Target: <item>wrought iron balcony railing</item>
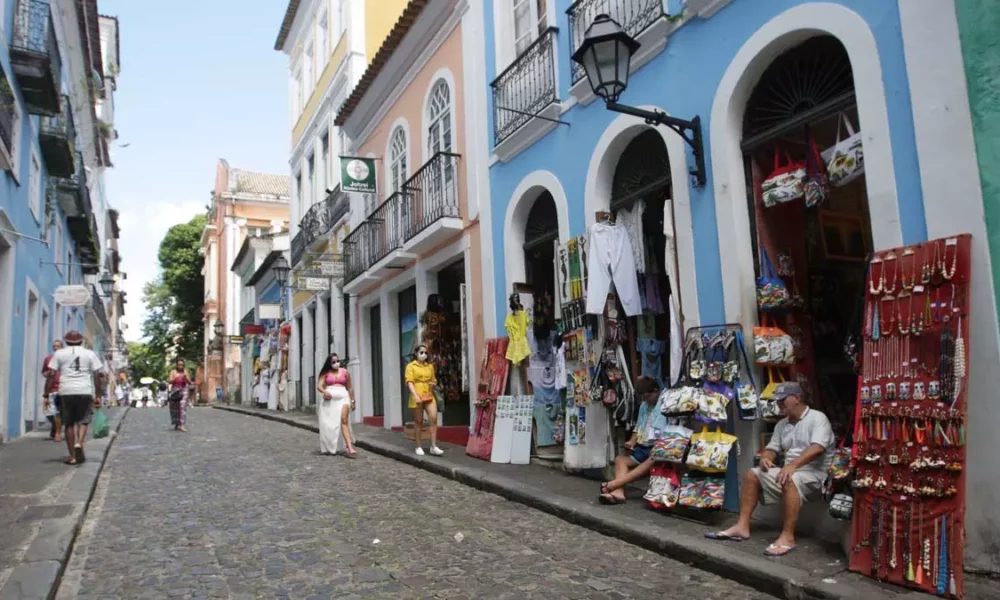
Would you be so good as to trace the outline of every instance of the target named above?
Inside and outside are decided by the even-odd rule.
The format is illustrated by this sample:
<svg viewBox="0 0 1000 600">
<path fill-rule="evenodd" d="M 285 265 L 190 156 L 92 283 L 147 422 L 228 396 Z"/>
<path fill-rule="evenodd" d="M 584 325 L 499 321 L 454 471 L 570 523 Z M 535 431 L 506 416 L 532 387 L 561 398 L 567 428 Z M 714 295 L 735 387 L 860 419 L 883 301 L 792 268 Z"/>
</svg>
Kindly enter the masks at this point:
<svg viewBox="0 0 1000 600">
<path fill-rule="evenodd" d="M 58 115 L 41 117 L 40 122 L 39 140 L 40 146 L 49 174 L 56 177 L 71 177 L 75 171 L 75 164 L 74 159 L 76 134 L 72 114 L 72 108 L 68 96 L 63 96 L 62 110 Z"/>
<path fill-rule="evenodd" d="M 16 0 L 10 46 L 10 62 L 21 85 L 21 89 L 29 112 L 34 114 L 55 115 L 59 113 L 60 103 L 61 59 L 52 19 L 49 0 Z"/>
<path fill-rule="evenodd" d="M 12 151 L 12 145 L 14 137 L 14 128 L 19 125 L 16 118 L 17 117 L 15 104 L 16 100 L 11 84 L 2 68 L 0 68 L 0 141 L 8 156 Z"/>
<path fill-rule="evenodd" d="M 494 115 L 494 140 L 497 145 L 506 139 L 548 105 L 559 100 L 556 82 L 556 69 L 554 52 L 557 28 L 551 27 L 546 30 L 492 82 Z"/>
<path fill-rule="evenodd" d="M 303 244 L 307 248 L 317 239 L 325 235 L 331 230 L 338 220 L 348 212 L 349 206 L 349 195 L 341 191 L 339 184 L 321 201 L 310 208 L 300 222 L 299 229 L 303 236 Z"/>
<path fill-rule="evenodd" d="M 74 173 L 66 177 L 54 177 L 60 206 L 67 217 L 83 216 L 92 212 L 83 157 L 82 152 L 76 152 Z"/>
<path fill-rule="evenodd" d="M 426 229 L 441 218 L 461 216 L 459 210 L 457 177 L 458 173 L 457 165 L 460 155 L 447 152 L 438 152 L 404 184 L 403 194 L 408 213 L 404 228 L 405 242 L 409 240 Z"/>
<path fill-rule="evenodd" d="M 97 288 L 93 285 L 91 285 L 92 296 L 91 301 L 91 308 L 94 312 L 104 332 L 110 332 L 110 325 L 107 316 L 103 300 L 98 292 Z"/>
<path fill-rule="evenodd" d="M 292 239 L 290 244 L 291 260 L 291 266 L 294 268 L 299 264 L 305 253 L 305 240 L 303 231 L 300 230 Z"/>
<path fill-rule="evenodd" d="M 666 16 L 663 0 L 576 0 L 567 11 L 570 31 L 570 54 L 574 53 L 580 46 L 586 34 L 586 30 L 598 14 L 606 14 L 616 21 L 626 33 L 635 38 L 659 19 Z M 584 68 L 571 60 L 571 73 L 572 85 L 585 77 Z"/>
</svg>

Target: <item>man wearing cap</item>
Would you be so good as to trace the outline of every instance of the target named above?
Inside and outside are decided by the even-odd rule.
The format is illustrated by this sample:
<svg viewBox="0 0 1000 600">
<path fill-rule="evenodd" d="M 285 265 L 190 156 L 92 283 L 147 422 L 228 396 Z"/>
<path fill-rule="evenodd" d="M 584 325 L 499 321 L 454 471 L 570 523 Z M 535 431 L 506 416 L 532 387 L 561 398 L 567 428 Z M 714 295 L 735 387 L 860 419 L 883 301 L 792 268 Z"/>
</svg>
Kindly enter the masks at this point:
<svg viewBox="0 0 1000 600">
<path fill-rule="evenodd" d="M 83 447 L 86 437 L 87 427 L 92 417 L 92 407 L 100 405 L 99 387 L 103 382 L 103 365 L 99 356 L 91 350 L 82 346 L 83 336 L 77 331 L 69 331 L 65 336 L 66 347 L 57 350 L 53 355 L 48 368 L 59 372 L 59 387 L 60 411 L 65 430 L 65 439 L 71 456 L 65 462 L 70 465 L 80 464 L 86 460 Z"/>
<path fill-rule="evenodd" d="M 777 423 L 770 441 L 761 456 L 759 466 L 752 469 L 745 475 L 741 492 L 739 520 L 734 526 L 724 531 L 706 533 L 707 538 L 728 541 L 746 541 L 750 535 L 750 521 L 757 503 L 770 504 L 781 502 L 783 509 L 783 521 L 781 534 L 763 553 L 768 556 L 784 556 L 795 549 L 795 529 L 800 509 L 806 500 L 819 495 L 833 456 L 834 436 L 829 420 L 823 413 L 808 406 L 804 400 L 801 385 L 796 382 L 786 382 L 778 385 L 773 397 L 786 417 Z M 774 462 L 782 455 L 784 467 L 779 468 Z"/>
</svg>

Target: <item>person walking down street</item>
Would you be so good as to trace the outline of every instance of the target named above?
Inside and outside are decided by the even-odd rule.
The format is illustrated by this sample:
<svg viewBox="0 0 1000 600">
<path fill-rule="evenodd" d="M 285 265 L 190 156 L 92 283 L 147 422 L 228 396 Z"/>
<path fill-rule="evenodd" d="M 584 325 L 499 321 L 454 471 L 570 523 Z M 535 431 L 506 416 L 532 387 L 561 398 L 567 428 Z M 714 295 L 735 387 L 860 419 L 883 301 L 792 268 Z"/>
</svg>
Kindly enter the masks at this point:
<svg viewBox="0 0 1000 600">
<path fill-rule="evenodd" d="M 185 368 L 185 363 L 183 359 L 177 359 L 175 367 L 168 376 L 170 390 L 167 398 L 171 417 L 171 423 L 175 430 L 186 432 L 186 421 L 189 390 L 193 383 Z"/>
<path fill-rule="evenodd" d="M 335 455 L 338 449 L 340 436 L 343 436 L 348 455 L 353 457 L 357 452 L 354 447 L 350 424 L 350 412 L 356 408 L 350 375 L 346 368 L 342 366 L 338 355 L 334 353 L 329 356 L 322 367 L 317 388 L 323 399 L 318 408 L 321 453 L 325 455 Z"/>
<path fill-rule="evenodd" d="M 91 421 L 94 407 L 99 407 L 100 396 L 104 383 L 103 363 L 98 355 L 90 349 L 82 347 L 83 337 L 78 331 L 71 330 L 65 336 L 66 347 L 58 350 L 54 353 L 49 364 L 50 368 L 59 372 L 59 398 L 61 418 L 65 429 L 65 438 L 70 456 L 64 463 L 71 465 L 81 464 L 87 460 L 84 450 L 87 428 Z"/>
<path fill-rule="evenodd" d="M 437 422 L 438 412 L 433 390 L 437 383 L 434 367 L 428 360 L 429 356 L 427 346 L 422 344 L 416 348 L 415 358 L 406 367 L 404 377 L 410 393 L 409 406 L 413 411 L 416 448 L 416 455 L 425 456 L 422 446 L 422 429 L 424 412 L 426 411 L 429 422 L 431 441 L 430 453 L 438 457 L 444 453 L 437 445 Z"/>
<path fill-rule="evenodd" d="M 62 420 L 59 414 L 59 402 L 58 398 L 59 376 L 58 370 L 54 370 L 50 365 L 53 355 L 44 358 L 42 374 L 45 379 L 43 397 L 46 417 L 51 426 L 50 438 L 57 442 L 61 441 Z M 52 345 L 54 353 L 63 347 L 62 340 L 55 340 Z"/>
</svg>

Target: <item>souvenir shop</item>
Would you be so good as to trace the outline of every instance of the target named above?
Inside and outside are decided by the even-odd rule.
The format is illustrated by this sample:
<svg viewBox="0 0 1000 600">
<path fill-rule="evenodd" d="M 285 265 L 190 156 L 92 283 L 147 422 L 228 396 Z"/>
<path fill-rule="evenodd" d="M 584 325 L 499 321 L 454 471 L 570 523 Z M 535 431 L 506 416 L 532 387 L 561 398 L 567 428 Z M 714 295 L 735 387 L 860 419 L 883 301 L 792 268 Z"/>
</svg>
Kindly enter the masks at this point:
<svg viewBox="0 0 1000 600">
<path fill-rule="evenodd" d="M 243 347 L 248 355 L 249 372 L 244 374 L 244 381 L 241 394 L 243 403 L 272 410 L 288 410 L 288 341 L 290 334 L 290 323 L 280 325 L 276 319 L 261 319 L 260 325 L 248 331 L 253 331 L 244 337 Z"/>
<path fill-rule="evenodd" d="M 466 303 L 465 265 L 464 260 L 459 260 L 436 272 L 437 292 L 428 296 L 425 310 L 420 316 L 420 340 L 428 346 L 429 354 L 434 364 L 441 400 L 442 425 L 447 426 L 467 426 L 469 422 L 468 384 L 464 348 L 467 343 L 467 328 L 464 316 Z M 408 409 L 403 415 L 410 415 Z"/>
</svg>

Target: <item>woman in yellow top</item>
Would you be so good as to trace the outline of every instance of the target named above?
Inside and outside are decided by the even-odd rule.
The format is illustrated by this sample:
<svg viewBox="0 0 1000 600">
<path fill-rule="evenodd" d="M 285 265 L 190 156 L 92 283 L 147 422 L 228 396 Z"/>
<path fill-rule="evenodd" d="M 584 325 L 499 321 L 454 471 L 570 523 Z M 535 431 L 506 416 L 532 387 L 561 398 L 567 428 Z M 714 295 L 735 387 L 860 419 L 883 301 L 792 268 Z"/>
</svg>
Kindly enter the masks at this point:
<svg viewBox="0 0 1000 600">
<path fill-rule="evenodd" d="M 416 455 L 425 456 L 422 446 L 422 435 L 423 415 L 425 410 L 428 416 L 431 439 L 430 453 L 438 457 L 444 453 L 436 444 L 437 432 L 437 421 L 438 411 L 432 389 L 438 385 L 433 364 L 428 362 L 428 351 L 426 345 L 419 345 L 416 349 L 416 359 L 410 362 L 406 367 L 404 377 L 410 393 L 409 407 L 413 410 L 415 426 Z"/>
</svg>

